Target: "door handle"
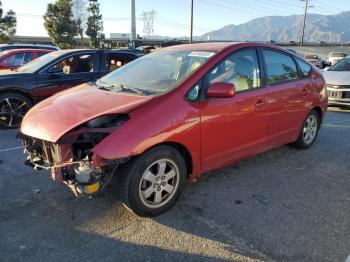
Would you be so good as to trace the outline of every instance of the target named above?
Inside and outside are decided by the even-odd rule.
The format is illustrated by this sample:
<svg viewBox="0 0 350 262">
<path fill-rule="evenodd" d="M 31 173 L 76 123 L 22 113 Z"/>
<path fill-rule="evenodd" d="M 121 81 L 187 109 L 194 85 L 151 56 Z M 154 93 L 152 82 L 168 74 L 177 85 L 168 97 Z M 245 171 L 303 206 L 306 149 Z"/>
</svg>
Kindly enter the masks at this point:
<svg viewBox="0 0 350 262">
<path fill-rule="evenodd" d="M 263 109 L 265 107 L 266 103 L 265 99 L 263 98 L 259 99 L 258 99 L 255 105 L 255 108 L 258 109 Z"/>
</svg>

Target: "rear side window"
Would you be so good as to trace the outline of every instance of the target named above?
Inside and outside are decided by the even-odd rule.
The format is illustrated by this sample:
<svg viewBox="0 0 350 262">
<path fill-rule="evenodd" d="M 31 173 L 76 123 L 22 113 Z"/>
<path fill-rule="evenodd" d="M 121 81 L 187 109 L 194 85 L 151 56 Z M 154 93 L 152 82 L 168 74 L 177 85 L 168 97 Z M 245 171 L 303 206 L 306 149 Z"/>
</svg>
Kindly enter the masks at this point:
<svg viewBox="0 0 350 262">
<path fill-rule="evenodd" d="M 105 66 L 107 70 L 108 71 L 110 72 L 115 70 L 130 62 L 135 59 L 135 57 L 131 55 L 125 54 L 111 53 L 106 55 Z"/>
<path fill-rule="evenodd" d="M 298 58 L 295 58 L 301 72 L 303 77 L 307 77 L 310 73 L 312 68 L 313 67 L 304 61 Z"/>
<path fill-rule="evenodd" d="M 298 73 L 296 65 L 291 57 L 282 53 L 269 50 L 263 50 L 263 54 L 266 66 L 268 84 L 274 84 L 282 82 L 294 80 L 298 79 Z"/>
<path fill-rule="evenodd" d="M 12 55 L 6 58 L 3 62 L 10 66 L 20 66 L 32 60 L 32 53 L 19 53 Z"/>
<path fill-rule="evenodd" d="M 47 54 L 49 52 L 38 52 L 37 55 L 37 57 L 40 57 Z"/>
</svg>

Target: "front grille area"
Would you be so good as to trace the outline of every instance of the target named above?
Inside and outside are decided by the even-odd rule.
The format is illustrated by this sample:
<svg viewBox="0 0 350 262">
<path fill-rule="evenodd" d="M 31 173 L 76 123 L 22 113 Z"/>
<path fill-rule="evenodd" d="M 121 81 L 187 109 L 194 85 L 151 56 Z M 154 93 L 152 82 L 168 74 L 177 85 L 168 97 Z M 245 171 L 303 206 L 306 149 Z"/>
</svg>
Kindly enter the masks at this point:
<svg viewBox="0 0 350 262">
<path fill-rule="evenodd" d="M 22 136 L 23 144 L 25 148 L 25 152 L 27 155 L 27 160 L 31 161 L 35 165 L 46 167 L 51 167 L 58 164 L 62 163 L 61 151 L 60 146 L 56 144 L 46 141 L 27 136 Z"/>
<path fill-rule="evenodd" d="M 350 91 L 346 92 L 344 91 L 342 95 L 343 98 L 349 98 L 350 100 Z"/>
</svg>

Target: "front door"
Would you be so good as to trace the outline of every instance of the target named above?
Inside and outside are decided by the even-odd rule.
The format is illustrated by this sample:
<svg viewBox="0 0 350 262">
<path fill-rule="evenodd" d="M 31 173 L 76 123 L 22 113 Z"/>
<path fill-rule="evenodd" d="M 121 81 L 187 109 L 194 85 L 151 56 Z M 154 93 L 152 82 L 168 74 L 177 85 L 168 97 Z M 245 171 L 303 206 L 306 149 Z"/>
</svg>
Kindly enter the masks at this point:
<svg viewBox="0 0 350 262">
<path fill-rule="evenodd" d="M 228 82 L 235 85 L 236 93 L 234 97 L 230 98 L 207 98 L 202 102 L 201 117 L 201 155 L 202 167 L 204 172 L 232 163 L 249 156 L 260 152 L 264 150 L 267 129 L 268 115 L 265 90 L 262 86 L 260 68 L 256 49 L 242 49 L 237 51 L 225 58 L 213 69 L 207 75 L 204 81 L 209 88 L 211 83 L 218 82 Z"/>
<path fill-rule="evenodd" d="M 64 58 L 54 64 L 42 72 L 38 73 L 37 80 L 37 86 L 32 92 L 34 96 L 44 98 L 52 95 L 56 93 L 81 84 L 97 79 L 99 75 L 99 63 L 98 54 L 95 52 L 87 52 L 85 53 L 80 53 L 77 55 L 72 55 Z"/>
</svg>

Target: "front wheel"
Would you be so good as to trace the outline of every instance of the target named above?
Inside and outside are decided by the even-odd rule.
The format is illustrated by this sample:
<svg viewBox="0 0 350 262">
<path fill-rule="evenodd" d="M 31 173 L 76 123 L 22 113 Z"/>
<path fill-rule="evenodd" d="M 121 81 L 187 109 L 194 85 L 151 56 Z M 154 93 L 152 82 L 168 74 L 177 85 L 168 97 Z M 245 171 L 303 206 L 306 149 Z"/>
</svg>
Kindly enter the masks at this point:
<svg viewBox="0 0 350 262">
<path fill-rule="evenodd" d="M 301 149 L 305 149 L 309 148 L 313 145 L 317 138 L 320 126 L 320 117 L 316 110 L 312 110 L 307 116 L 305 120 L 304 121 L 303 126 L 295 143 L 293 143 L 294 146 Z"/>
<path fill-rule="evenodd" d="M 161 214 L 174 205 L 185 185 L 186 181 L 186 165 L 184 160 L 180 153 L 174 148 L 165 145 L 153 148 L 132 160 L 123 167 L 121 171 L 121 179 L 120 183 L 121 187 L 120 194 L 120 198 L 124 205 L 125 205 L 135 213 L 140 216 L 155 216 Z"/>
<path fill-rule="evenodd" d="M 14 93 L 5 93 L 0 95 L 0 126 L 8 128 L 18 128 L 20 125 L 23 118 L 26 113 L 32 106 L 32 104 L 30 100 L 24 96 L 20 94 Z"/>
</svg>

